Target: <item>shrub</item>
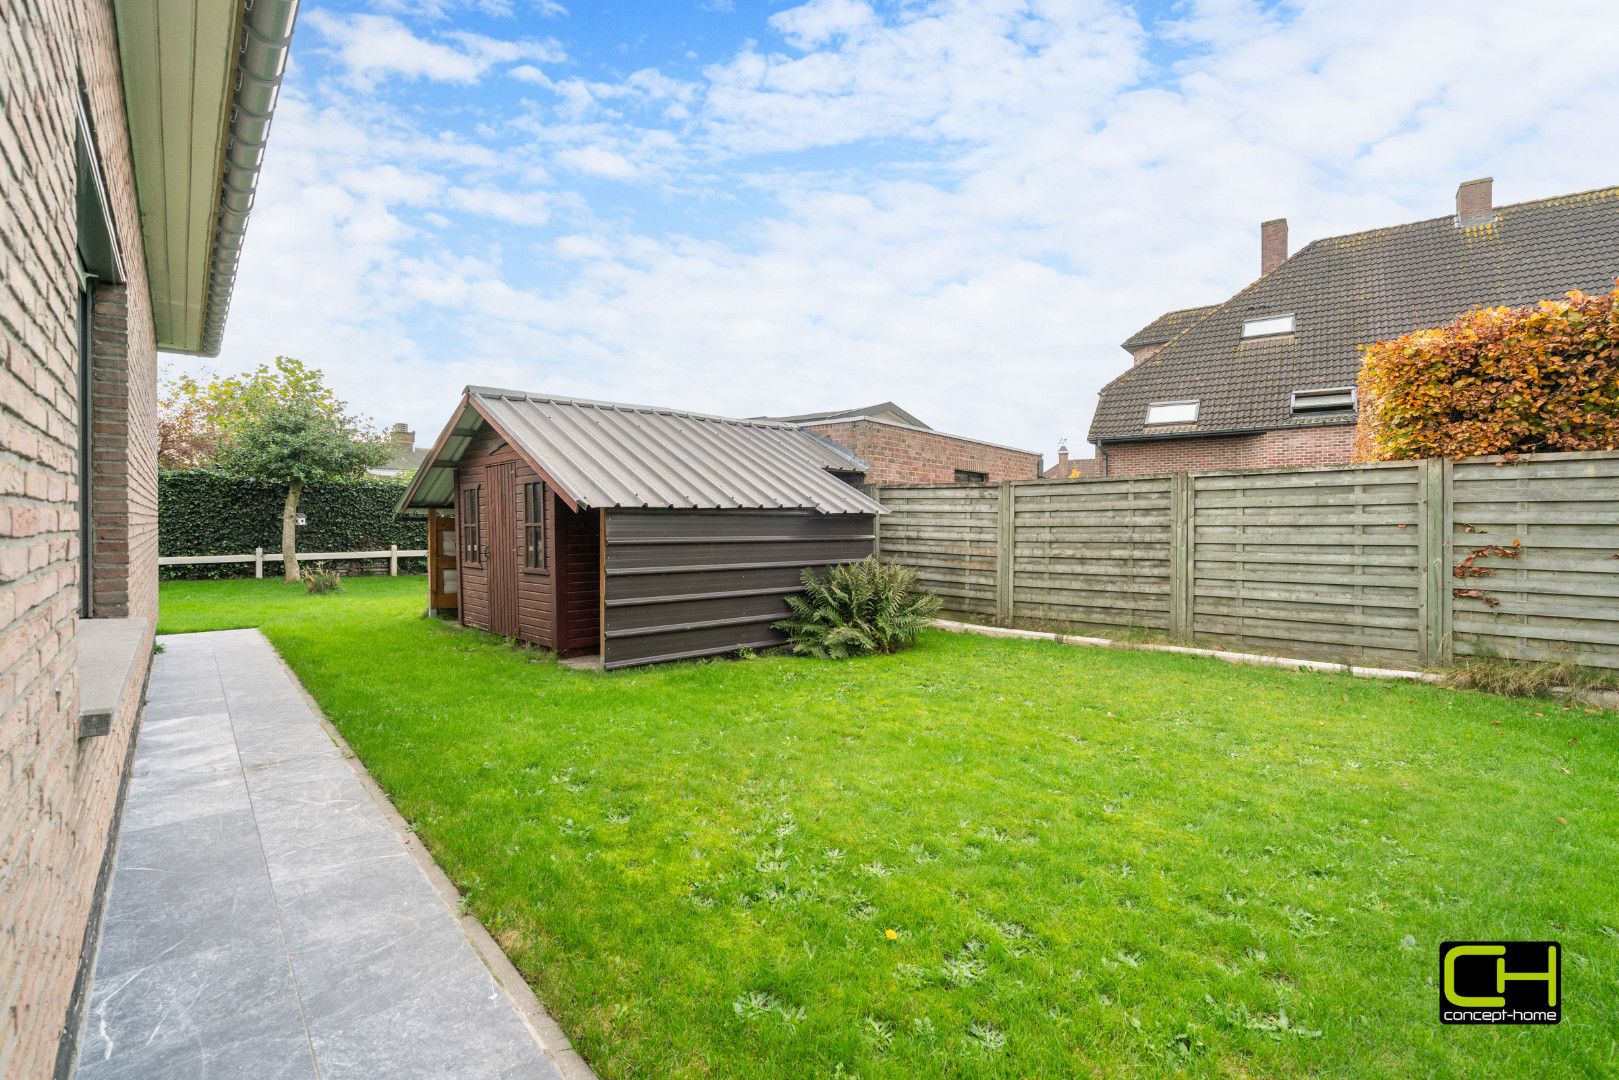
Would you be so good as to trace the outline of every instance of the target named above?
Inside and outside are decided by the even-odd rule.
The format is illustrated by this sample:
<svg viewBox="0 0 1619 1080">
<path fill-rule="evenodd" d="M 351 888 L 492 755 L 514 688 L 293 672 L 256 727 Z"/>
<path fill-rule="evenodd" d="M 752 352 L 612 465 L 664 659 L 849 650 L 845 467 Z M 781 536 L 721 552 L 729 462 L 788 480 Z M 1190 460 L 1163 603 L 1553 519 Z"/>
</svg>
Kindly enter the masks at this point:
<svg viewBox="0 0 1619 1080">
<path fill-rule="evenodd" d="M 266 481 L 232 478 L 214 469 L 159 472 L 159 555 L 180 556 L 251 553 L 258 546 L 271 553 L 280 550 L 280 530 L 286 487 Z M 299 529 L 299 547 L 311 551 L 383 550 L 394 544 L 408 551 L 427 547 L 425 520 L 396 518 L 393 510 L 405 488 L 394 478 L 367 478 L 305 485 L 299 509 L 306 514 L 308 525 Z M 205 578 L 253 576 L 252 564 L 163 567 L 163 577 Z M 422 572 L 424 559 L 400 559 L 401 573 Z M 350 571 L 360 564 L 350 562 Z"/>
<path fill-rule="evenodd" d="M 911 567 L 881 563 L 870 557 L 858 563 L 835 565 L 818 577 L 810 568 L 803 571 L 804 594 L 786 598 L 793 614 L 774 625 L 788 634 L 790 648 L 797 654 L 836 659 L 873 653 L 891 653 L 910 644 L 938 610 L 939 598 L 918 590 L 916 573 Z"/>
<path fill-rule="evenodd" d="M 324 594 L 338 591 L 341 587 L 341 575 L 336 569 L 327 569 L 323 562 L 317 562 L 311 566 L 303 569 L 301 577 L 309 594 Z"/>
<path fill-rule="evenodd" d="M 1440 328 L 1420 331 L 1367 347 L 1359 385 L 1360 411 L 1356 456 L 1364 461 L 1561 451 L 1619 449 L 1619 288 L 1613 293 L 1589 296 L 1574 290 L 1563 300 L 1547 300 L 1532 308 L 1491 308 L 1475 310 Z"/>
</svg>

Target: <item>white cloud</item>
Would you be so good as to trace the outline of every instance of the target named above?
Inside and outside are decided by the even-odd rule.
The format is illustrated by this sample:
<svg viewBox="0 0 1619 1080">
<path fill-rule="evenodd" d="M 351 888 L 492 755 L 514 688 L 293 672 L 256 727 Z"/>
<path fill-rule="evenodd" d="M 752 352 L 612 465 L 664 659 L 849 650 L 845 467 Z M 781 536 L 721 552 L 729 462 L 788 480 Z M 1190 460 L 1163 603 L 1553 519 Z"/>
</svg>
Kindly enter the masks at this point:
<svg viewBox="0 0 1619 1080">
<path fill-rule="evenodd" d="M 1050 453 L 1064 434 L 1079 453 L 1097 388 L 1129 363 L 1117 343 L 1165 309 L 1225 298 L 1257 273 L 1259 220 L 1287 214 L 1296 248 L 1314 237 L 1444 214 L 1458 180 L 1493 173 L 1503 203 L 1613 183 L 1619 92 L 1611 73 L 1619 32 L 1601 4 L 1574 0 L 1557 20 L 1525 19 L 1517 6 L 1464 3 L 1196 3 L 1144 28 L 1129 9 L 1099 0 L 917 2 L 893 7 L 819 1 L 776 13 L 769 35 L 684 80 L 648 67 L 622 78 L 550 77 L 561 54 L 464 34 L 388 37 L 352 54 L 343 35 L 355 20 L 309 14 L 334 44 L 341 81 L 330 95 L 290 86 L 277 120 L 220 367 L 290 352 L 325 368 L 361 410 L 435 433 L 462 383 L 506 384 L 744 414 L 805 410 L 891 397 L 939 427 Z M 499 69 L 538 88 L 525 109 L 401 108 L 365 91 L 390 76 L 466 84 Z M 578 177 L 619 180 L 595 207 L 567 188 Z M 639 195 L 647 225 L 614 200 Z"/>
<path fill-rule="evenodd" d="M 598 146 L 584 146 L 563 150 L 556 154 L 557 163 L 578 173 L 592 177 L 616 180 L 632 180 L 638 173 L 636 166 L 619 153 Z"/>
<path fill-rule="evenodd" d="M 446 33 L 437 41 L 417 37 L 401 21 L 385 16 L 368 14 L 339 16 L 315 9 L 304 18 L 331 43 L 352 84 L 363 89 L 389 77 L 469 84 L 480 80 L 494 65 L 519 61 L 558 62 L 566 55 L 554 41 L 510 41 L 462 31 Z"/>
</svg>

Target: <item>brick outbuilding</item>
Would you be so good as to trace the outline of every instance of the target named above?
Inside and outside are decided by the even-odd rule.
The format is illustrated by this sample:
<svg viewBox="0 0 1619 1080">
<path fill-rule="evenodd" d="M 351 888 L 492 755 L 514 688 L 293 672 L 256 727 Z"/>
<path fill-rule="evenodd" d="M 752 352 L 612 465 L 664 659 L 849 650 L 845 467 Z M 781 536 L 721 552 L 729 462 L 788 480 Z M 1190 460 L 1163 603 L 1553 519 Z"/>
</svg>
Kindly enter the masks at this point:
<svg viewBox="0 0 1619 1080">
<path fill-rule="evenodd" d="M 880 485 L 974 482 L 992 483 L 1040 478 L 1043 463 L 1040 454 L 937 431 L 890 401 L 875 405 L 839 411 L 763 418 L 792 423 L 832 440 L 868 463 L 865 482 Z"/>
</svg>

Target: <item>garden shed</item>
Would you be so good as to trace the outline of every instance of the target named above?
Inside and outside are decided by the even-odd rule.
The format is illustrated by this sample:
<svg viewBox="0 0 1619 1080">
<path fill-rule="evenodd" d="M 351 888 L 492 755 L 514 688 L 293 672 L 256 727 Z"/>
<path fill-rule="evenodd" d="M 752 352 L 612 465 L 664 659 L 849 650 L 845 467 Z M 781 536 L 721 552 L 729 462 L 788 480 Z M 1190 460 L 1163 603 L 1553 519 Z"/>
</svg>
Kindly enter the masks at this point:
<svg viewBox="0 0 1619 1080">
<path fill-rule="evenodd" d="M 857 488 L 866 464 L 830 440 L 788 424 L 470 386 L 400 502 L 401 513 L 454 513 L 458 619 L 464 624 L 544 646 L 565 657 L 599 654 L 608 669 L 776 645 L 784 636 L 771 626 L 788 612 L 785 597 L 799 590 L 801 570 L 861 560 L 873 552 L 878 504 Z"/>
</svg>

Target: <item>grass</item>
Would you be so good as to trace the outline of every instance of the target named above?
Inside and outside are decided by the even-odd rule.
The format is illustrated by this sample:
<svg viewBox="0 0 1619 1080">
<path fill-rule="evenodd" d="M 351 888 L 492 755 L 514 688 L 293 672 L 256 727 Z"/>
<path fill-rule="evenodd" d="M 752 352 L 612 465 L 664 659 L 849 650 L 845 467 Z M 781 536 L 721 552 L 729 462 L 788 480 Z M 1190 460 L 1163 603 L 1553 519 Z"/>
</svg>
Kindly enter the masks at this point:
<svg viewBox="0 0 1619 1080">
<path fill-rule="evenodd" d="M 419 579 L 351 579 L 332 597 L 272 582 L 175 582 L 162 586 L 162 632 L 261 625 L 602 1077 L 1337 1076 L 1614 1075 L 1619 1072 L 1618 730 L 1612 713 L 1412 684 L 1231 666 L 1213 660 L 931 633 L 910 653 L 850 662 L 773 658 L 674 665 L 608 674 L 563 670 L 543 654 L 420 616 L 426 585 Z M 1437 947 L 1443 939 L 1551 938 L 1563 943 L 1565 1020 L 1557 1027 L 1446 1028 L 1437 1022 Z"/>
</svg>

